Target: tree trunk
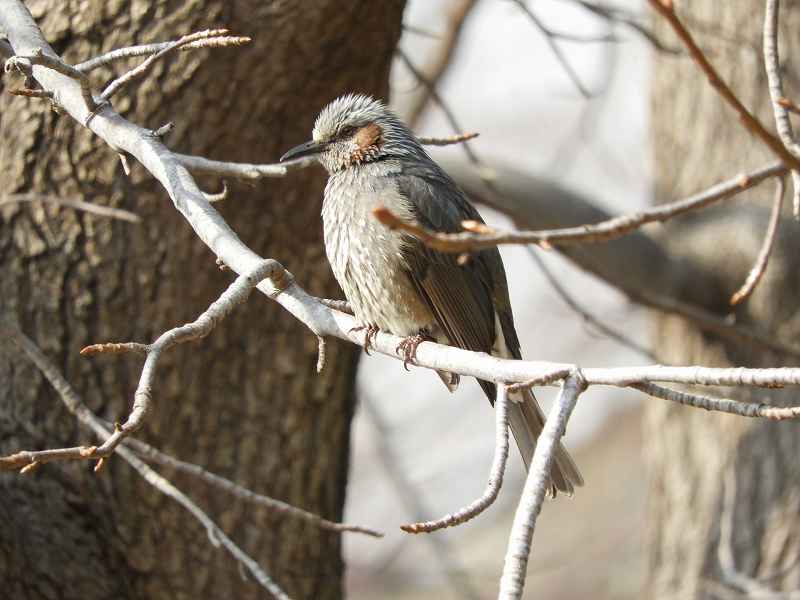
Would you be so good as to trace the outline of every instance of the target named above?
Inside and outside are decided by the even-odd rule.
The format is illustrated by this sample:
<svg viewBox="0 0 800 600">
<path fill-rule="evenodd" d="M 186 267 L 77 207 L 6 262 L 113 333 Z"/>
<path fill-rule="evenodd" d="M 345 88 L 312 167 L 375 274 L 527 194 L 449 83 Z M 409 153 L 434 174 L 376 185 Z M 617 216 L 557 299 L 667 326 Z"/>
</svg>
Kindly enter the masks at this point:
<svg viewBox="0 0 800 600">
<path fill-rule="evenodd" d="M 660 401 L 651 401 L 645 424 L 649 465 L 651 469 L 649 597 L 680 598 L 730 597 L 740 593 L 792 590 L 800 587 L 800 520 L 800 479 L 796 476 L 800 437 L 796 423 L 773 423 L 698 411 Z M 662 236 L 674 253 L 702 265 L 715 279 L 679 281 L 678 297 L 692 286 L 705 286 L 714 293 L 719 314 L 734 313 L 737 320 L 770 331 L 781 340 L 796 342 L 800 329 L 796 307 L 799 299 L 797 224 L 784 214 L 778 243 L 765 278 L 743 307 L 731 310 L 727 299 L 743 282 L 764 235 L 772 184 L 767 184 L 713 211 L 669 225 Z M 773 158 L 744 128 L 689 58 L 656 56 L 652 94 L 657 197 L 679 198 Z M 681 17 L 739 96 L 772 131 L 774 126 L 762 58 L 763 3 L 704 1 L 677 3 Z M 794 359 L 734 345 L 703 334 L 681 319 L 661 316 L 655 319 L 655 341 L 662 360 L 666 363 L 764 367 L 795 364 Z M 795 57 L 800 46 L 800 6 L 785 2 L 781 12 L 781 57 Z M 767 398 L 797 404 L 796 393 L 758 389 L 718 390 L 720 394 L 760 403 Z M 788 70 L 784 82 L 788 97 L 796 96 L 796 71 Z M 674 39 L 663 22 L 657 18 L 659 35 Z"/>
<path fill-rule="evenodd" d="M 231 280 L 174 209 L 166 194 L 140 166 L 126 177 L 114 152 L 76 123 L 51 111 L 46 102 L 0 94 L 0 179 L 4 193 L 29 192 L 81 199 L 135 211 L 144 221 L 138 226 L 44 204 L 3 206 L 0 213 L 0 302 L 76 387 L 91 409 L 110 421 L 125 419 L 142 364 L 132 357 L 80 358 L 79 348 L 98 341 L 150 341 L 167 329 L 197 317 Z M 152 128 L 175 121 L 166 143 L 177 151 L 226 160 L 272 163 L 288 147 L 308 139 L 317 110 L 337 95 L 353 90 L 385 96 L 392 53 L 400 33 L 403 1 L 318 0 L 312 1 L 72 2 L 41 0 L 27 3 L 54 48 L 71 64 L 121 46 L 172 39 L 192 31 L 221 25 L 254 41 L 242 48 L 182 53 L 157 64 L 150 75 L 118 96 L 113 106 L 133 121 Z M 342 517 L 357 348 L 332 342 L 325 371 L 316 376 L 316 339 L 277 305 L 256 294 L 198 346 L 171 349 L 159 365 L 154 407 L 140 435 L 158 447 L 264 493 L 336 520 Z M 155 491 L 117 458 L 99 476 L 87 464 L 47 465 L 32 476 L 0 474 L 0 577 L 4 598 L 32 598 L 250 598 L 264 595 L 253 582 L 244 581 L 234 560 L 213 547 L 202 527 L 169 499 Z M 319 218 L 323 172 L 314 170 L 249 186 L 230 182 L 230 194 L 219 208 L 234 230 L 258 253 L 281 261 L 310 293 L 330 297 L 340 295 L 324 256 Z M 341 598 L 343 565 L 338 535 L 246 505 L 188 478 L 174 479 L 295 598 Z M 0 352 L 0 452 L 93 443 L 38 373 L 23 357 Z M 106 67 L 91 78 L 99 86 L 112 72 Z M 208 191 L 219 190 L 220 181 L 205 180 Z"/>
</svg>

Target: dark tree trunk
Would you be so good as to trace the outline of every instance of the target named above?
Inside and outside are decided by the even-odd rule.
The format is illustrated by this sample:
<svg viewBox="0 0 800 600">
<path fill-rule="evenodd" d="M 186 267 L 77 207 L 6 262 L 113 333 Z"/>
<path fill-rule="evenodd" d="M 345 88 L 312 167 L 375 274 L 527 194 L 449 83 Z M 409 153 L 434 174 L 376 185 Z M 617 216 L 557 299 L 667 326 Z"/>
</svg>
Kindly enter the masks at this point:
<svg viewBox="0 0 800 600">
<path fill-rule="evenodd" d="M 135 211 L 144 219 L 139 226 L 45 205 L 7 205 L 0 211 L 0 302 L 73 383 L 90 407 L 109 420 L 122 420 L 130 406 L 141 364 L 131 357 L 79 358 L 79 348 L 98 341 L 150 341 L 162 331 L 197 317 L 231 280 L 174 209 L 166 194 L 138 165 L 127 179 L 114 153 L 88 131 L 51 111 L 46 103 L 1 94 L 0 99 L 0 193 L 29 192 L 82 199 Z M 27 3 L 52 46 L 72 63 L 121 46 L 171 39 L 194 30 L 223 26 L 254 41 L 243 48 L 185 53 L 158 64 L 151 75 L 114 100 L 115 108 L 139 124 L 154 128 L 172 120 L 176 126 L 166 143 L 178 151 L 227 160 L 271 163 L 287 148 L 307 139 L 319 107 L 345 91 L 360 91 L 385 96 L 392 53 L 400 33 L 403 0 L 364 2 L 359 0 L 140 2 L 68 2 L 39 0 Z M 334 519 L 341 518 L 346 482 L 356 348 L 334 342 L 329 349 L 327 369 L 316 376 L 316 339 L 274 303 L 257 294 L 200 344 L 171 350 L 160 364 L 153 410 L 140 437 L 185 460 L 196 462 L 254 489 Z M 261 589 L 242 578 L 233 559 L 211 545 L 202 527 L 170 500 L 153 490 L 118 458 L 97 476 L 88 464 L 47 465 L 32 476 L 0 474 L 0 596 L 17 599 L 33 598 L 260 598 Z M 319 218 L 323 173 L 314 171 L 248 186 L 234 183 L 220 210 L 242 239 L 260 254 L 281 260 L 309 292 L 327 297 L 340 295 L 323 254 Z M 295 598 L 340 598 L 343 572 L 338 535 L 255 509 L 196 482 L 178 476 L 175 481 L 204 507 Z M 0 352 L 0 453 L 92 442 L 35 369 L 22 357 Z M 208 179 L 206 189 L 216 191 L 221 183 Z M 110 70 L 91 76 L 100 85 Z"/>
<path fill-rule="evenodd" d="M 796 463 L 800 450 L 800 430 L 795 422 L 774 423 L 723 416 L 654 401 L 649 404 L 645 435 L 651 472 L 649 598 L 682 598 L 734 597 L 739 592 L 796 590 L 800 584 L 800 482 Z M 653 83 L 654 142 L 657 191 L 660 198 L 678 198 L 772 159 L 768 152 L 746 131 L 689 59 L 657 56 Z M 729 312 L 728 297 L 743 281 L 764 235 L 768 205 L 774 188 L 768 184 L 711 212 L 670 225 L 663 236 L 677 257 L 684 256 L 704 267 L 715 279 L 681 281 L 684 290 L 705 285 L 716 294 L 716 309 L 722 314 Z M 677 4 L 686 22 L 740 98 L 774 131 L 761 50 L 763 3 L 702 1 Z M 800 335 L 797 224 L 785 214 L 777 249 L 764 279 L 752 298 L 734 312 L 737 320 L 772 332 L 781 340 L 794 343 Z M 701 333 L 681 319 L 662 317 L 655 320 L 655 342 L 663 361 L 680 364 L 767 366 L 796 365 L 796 359 L 731 344 Z M 800 5 L 782 2 L 782 57 L 793 60 L 800 49 Z M 756 403 L 768 398 L 797 405 L 796 390 L 717 390 Z M 786 92 L 791 97 L 798 95 L 796 69 L 786 69 Z M 671 35 L 660 22 L 660 35 Z"/>
</svg>

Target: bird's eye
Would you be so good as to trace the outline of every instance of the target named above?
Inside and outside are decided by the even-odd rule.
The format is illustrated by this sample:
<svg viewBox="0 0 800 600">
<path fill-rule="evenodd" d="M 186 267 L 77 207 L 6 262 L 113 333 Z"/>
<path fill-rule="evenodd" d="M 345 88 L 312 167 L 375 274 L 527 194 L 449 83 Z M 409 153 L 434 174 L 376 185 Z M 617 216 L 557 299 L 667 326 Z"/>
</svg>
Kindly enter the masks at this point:
<svg viewBox="0 0 800 600">
<path fill-rule="evenodd" d="M 343 128 L 340 132 L 340 137 L 342 138 L 346 138 L 350 137 L 356 133 L 357 129 L 356 127 L 352 126 L 348 126 Z"/>
</svg>

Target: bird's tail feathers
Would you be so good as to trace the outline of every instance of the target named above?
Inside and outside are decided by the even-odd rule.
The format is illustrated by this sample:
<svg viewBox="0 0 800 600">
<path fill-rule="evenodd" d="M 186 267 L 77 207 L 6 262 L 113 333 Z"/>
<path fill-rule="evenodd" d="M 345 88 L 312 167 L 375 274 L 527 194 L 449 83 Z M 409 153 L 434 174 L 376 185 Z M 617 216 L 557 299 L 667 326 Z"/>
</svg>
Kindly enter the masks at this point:
<svg viewBox="0 0 800 600">
<path fill-rule="evenodd" d="M 544 426 L 545 417 L 532 391 L 529 388 L 509 393 L 509 424 L 522 456 L 527 471 L 530 465 L 538 438 Z M 564 446 L 559 442 L 555 450 L 554 461 L 551 468 L 551 477 L 548 495 L 554 498 L 558 491 L 572 497 L 575 487 L 583 486 L 583 479 L 577 467 Z"/>
</svg>

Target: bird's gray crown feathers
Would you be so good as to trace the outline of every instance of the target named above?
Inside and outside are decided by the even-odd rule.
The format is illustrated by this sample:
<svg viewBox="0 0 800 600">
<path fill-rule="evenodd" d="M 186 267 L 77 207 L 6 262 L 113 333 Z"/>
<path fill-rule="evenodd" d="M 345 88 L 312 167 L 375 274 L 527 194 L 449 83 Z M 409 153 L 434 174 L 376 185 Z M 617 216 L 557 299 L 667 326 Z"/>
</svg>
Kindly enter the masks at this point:
<svg viewBox="0 0 800 600">
<path fill-rule="evenodd" d="M 379 100 L 363 94 L 348 94 L 334 100 L 323 109 L 316 120 L 313 132 L 313 141 L 319 144 L 327 144 L 327 150 L 319 157 L 324 166 L 333 172 L 384 158 L 427 158 L 427 155 L 406 125 Z"/>
</svg>

